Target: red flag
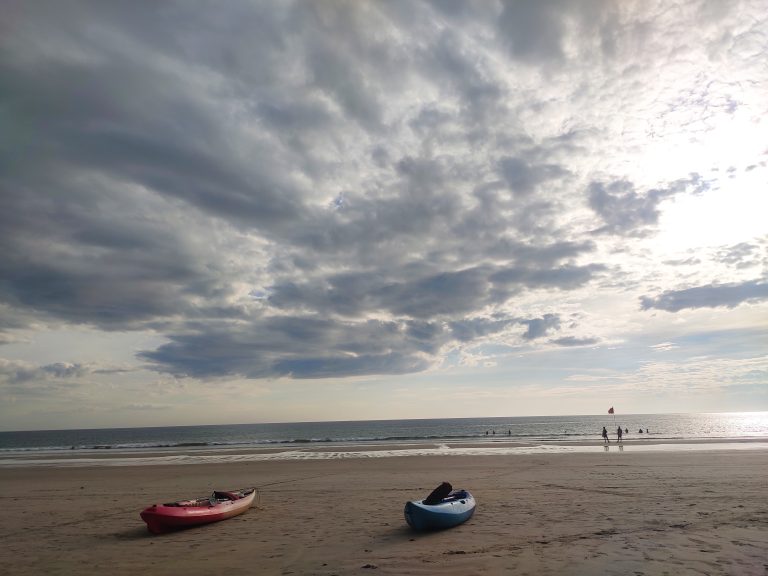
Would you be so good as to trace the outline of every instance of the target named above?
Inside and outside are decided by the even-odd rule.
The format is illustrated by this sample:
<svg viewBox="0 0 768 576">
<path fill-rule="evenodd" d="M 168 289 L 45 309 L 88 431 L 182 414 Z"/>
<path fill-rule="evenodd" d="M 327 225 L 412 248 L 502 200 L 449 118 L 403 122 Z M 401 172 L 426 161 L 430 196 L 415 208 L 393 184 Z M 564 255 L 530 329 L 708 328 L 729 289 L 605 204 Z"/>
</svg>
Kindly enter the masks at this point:
<svg viewBox="0 0 768 576">
<path fill-rule="evenodd" d="M 614 409 L 612 406 L 608 411 L 609 414 L 614 414 Z"/>
</svg>

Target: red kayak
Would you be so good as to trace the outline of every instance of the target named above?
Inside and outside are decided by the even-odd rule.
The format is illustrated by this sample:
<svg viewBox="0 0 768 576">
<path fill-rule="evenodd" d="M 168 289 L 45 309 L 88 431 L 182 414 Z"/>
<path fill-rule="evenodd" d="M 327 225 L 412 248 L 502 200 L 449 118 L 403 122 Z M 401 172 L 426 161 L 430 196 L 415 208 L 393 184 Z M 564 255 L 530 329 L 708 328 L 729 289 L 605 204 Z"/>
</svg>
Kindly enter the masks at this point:
<svg viewBox="0 0 768 576">
<path fill-rule="evenodd" d="M 214 491 L 210 497 L 175 502 L 163 504 L 155 504 L 147 508 L 140 513 L 150 532 L 158 534 L 177 529 L 200 525 L 227 519 L 245 512 L 252 505 L 256 492 L 255 487 L 232 491 Z"/>
</svg>

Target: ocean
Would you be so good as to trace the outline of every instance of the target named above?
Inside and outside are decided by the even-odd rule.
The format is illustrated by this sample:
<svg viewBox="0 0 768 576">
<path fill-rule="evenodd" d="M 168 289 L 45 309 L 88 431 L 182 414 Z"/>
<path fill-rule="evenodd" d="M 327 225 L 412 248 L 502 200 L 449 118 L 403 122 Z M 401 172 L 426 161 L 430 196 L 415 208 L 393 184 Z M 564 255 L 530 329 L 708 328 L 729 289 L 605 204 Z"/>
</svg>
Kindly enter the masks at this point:
<svg viewBox="0 0 768 576">
<path fill-rule="evenodd" d="M 614 441 L 618 425 L 629 431 L 623 435 L 625 441 L 661 442 L 680 441 L 768 440 L 768 412 L 744 413 L 670 414 L 630 414 L 602 415 L 476 418 L 279 423 L 37 431 L 0 432 L 0 455 L 65 452 L 69 455 L 109 451 L 113 453 L 155 452 L 164 450 L 285 448 L 290 450 L 350 446 L 388 446 L 431 443 L 438 444 L 517 443 L 566 446 L 601 441 L 600 434 L 604 425 Z"/>
</svg>

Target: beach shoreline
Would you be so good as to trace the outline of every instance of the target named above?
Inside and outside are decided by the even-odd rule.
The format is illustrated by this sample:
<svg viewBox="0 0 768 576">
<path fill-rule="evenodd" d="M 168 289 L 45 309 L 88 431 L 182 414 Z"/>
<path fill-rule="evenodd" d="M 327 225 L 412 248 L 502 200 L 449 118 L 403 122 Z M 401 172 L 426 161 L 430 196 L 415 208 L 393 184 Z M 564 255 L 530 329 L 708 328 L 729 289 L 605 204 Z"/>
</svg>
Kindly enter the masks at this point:
<svg viewBox="0 0 768 576">
<path fill-rule="evenodd" d="M 540 574 L 713 574 L 764 575 L 768 564 L 768 503 L 764 480 L 768 475 L 768 449 L 640 452 L 627 445 L 624 451 L 460 456 L 396 456 L 377 458 L 270 460 L 188 465 L 49 467 L 8 467 L 0 470 L 4 509 L 0 563 L 7 575 L 56 574 L 192 574 L 367 574 Z M 151 504 L 204 495 L 215 489 L 231 489 L 255 485 L 259 492 L 259 503 L 245 514 L 220 523 L 160 536 L 151 536 L 137 514 Z M 444 532 L 418 534 L 409 530 L 401 513 L 406 500 L 422 498 L 442 480 L 471 491 L 479 503 L 475 516 L 465 524 Z"/>
<path fill-rule="evenodd" d="M 508 440 L 427 442 L 343 443 L 258 447 L 176 447 L 146 449 L 39 450 L 12 450 L 0 451 L 0 468 L 36 466 L 52 467 L 65 466 L 126 466 L 216 464 L 251 461 L 407 457 L 460 456 L 512 456 L 529 454 L 617 452 L 630 452 L 752 450 L 768 450 L 768 438 L 751 438 L 667 439 L 626 440 L 621 443 L 615 441 L 605 444 L 601 441 L 545 442 L 530 442 L 518 440 Z"/>
</svg>

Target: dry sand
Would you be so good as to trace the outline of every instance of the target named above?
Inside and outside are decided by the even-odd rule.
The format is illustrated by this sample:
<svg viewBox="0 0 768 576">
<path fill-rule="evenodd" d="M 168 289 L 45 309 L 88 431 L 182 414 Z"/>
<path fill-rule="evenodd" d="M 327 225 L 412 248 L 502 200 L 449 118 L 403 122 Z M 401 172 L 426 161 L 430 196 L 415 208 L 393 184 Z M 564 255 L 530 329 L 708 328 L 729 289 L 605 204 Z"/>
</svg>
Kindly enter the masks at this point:
<svg viewBox="0 0 768 576">
<path fill-rule="evenodd" d="M 89 574 L 128 575 L 345 575 L 349 574 L 534 575 L 768 575 L 768 450 L 700 452 L 618 453 L 615 447 L 609 453 L 496 456 L 447 456 L 333 460 L 248 462 L 210 465 L 0 469 L 2 512 L 0 527 L 0 573 L 7 575 Z M 229 489 L 257 485 L 261 502 L 243 515 L 220 523 L 159 536 L 150 536 L 137 513 L 151 503 L 204 495 L 213 489 Z M 473 492 L 479 505 L 474 518 L 461 526 L 441 533 L 417 534 L 408 529 L 401 511 L 406 500 L 422 498 L 443 479 Z"/>
</svg>

